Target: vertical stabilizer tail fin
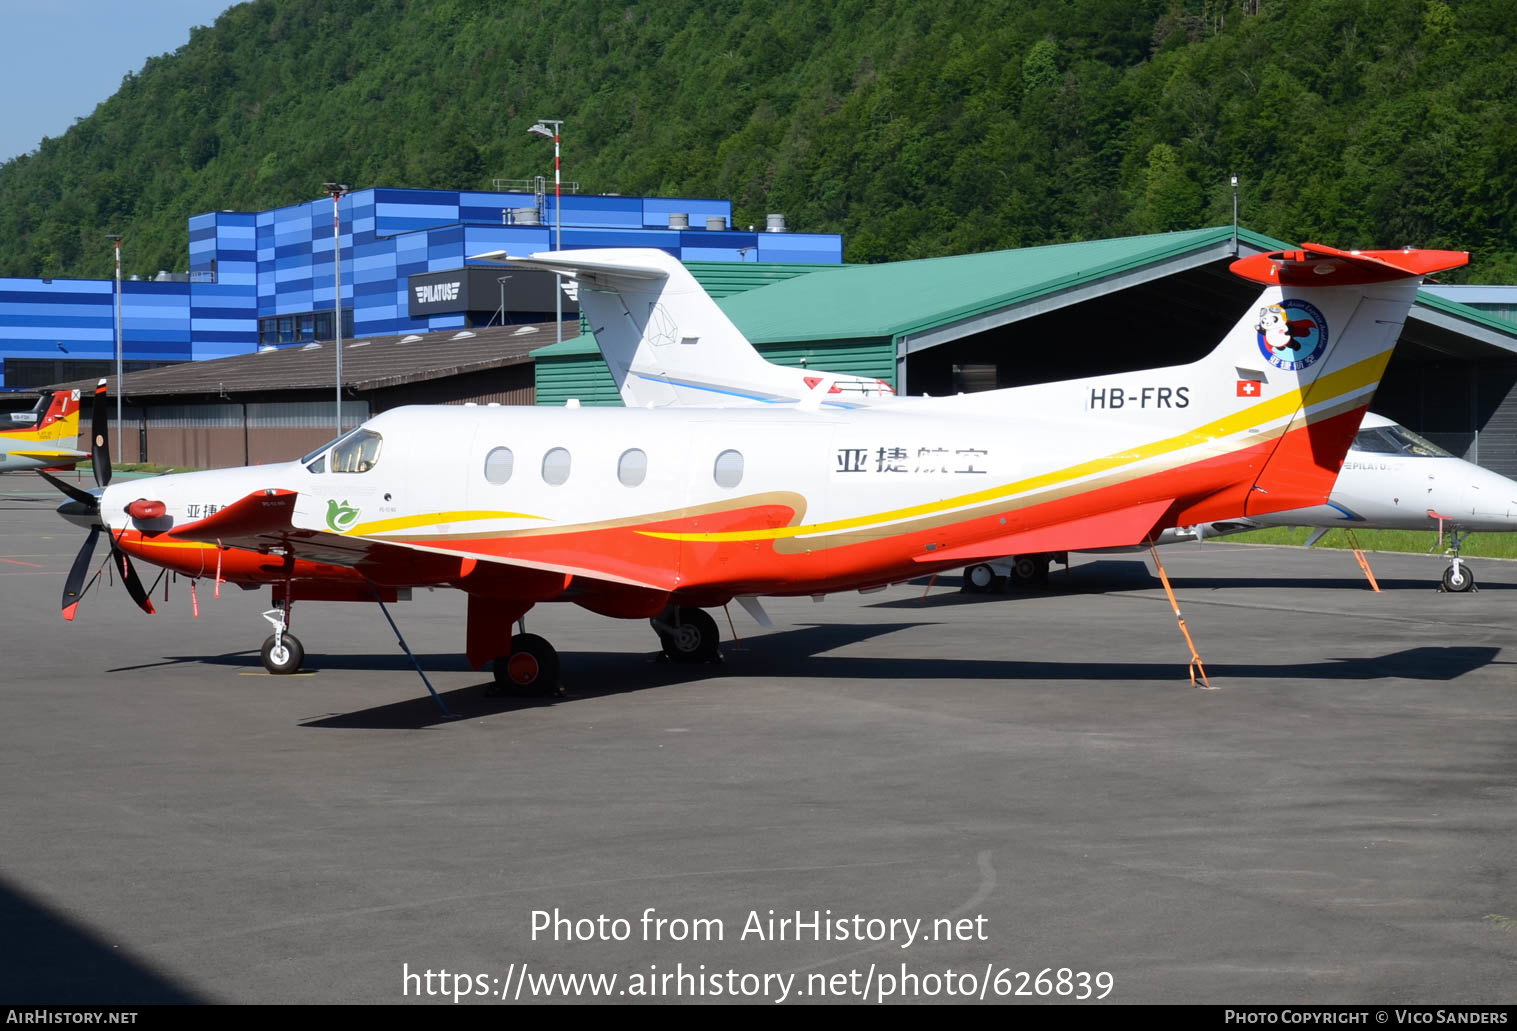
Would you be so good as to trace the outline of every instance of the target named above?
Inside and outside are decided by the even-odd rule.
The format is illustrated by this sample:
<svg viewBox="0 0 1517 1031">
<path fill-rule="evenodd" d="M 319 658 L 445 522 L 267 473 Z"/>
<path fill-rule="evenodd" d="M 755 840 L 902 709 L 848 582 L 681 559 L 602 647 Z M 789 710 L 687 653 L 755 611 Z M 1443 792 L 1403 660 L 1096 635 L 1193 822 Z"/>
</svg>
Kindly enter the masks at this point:
<svg viewBox="0 0 1517 1031">
<path fill-rule="evenodd" d="M 1320 504 L 1330 492 L 1344 458 L 1387 365 L 1423 275 L 1466 264 L 1467 253 L 1444 251 L 1346 251 L 1307 243 L 1298 249 L 1248 257 L 1233 263 L 1232 272 L 1266 286 L 1258 301 L 1206 362 L 1232 365 L 1236 369 L 1239 396 L 1256 396 L 1257 432 L 1274 441 L 1247 498 L 1246 513 L 1252 515 Z"/>
<path fill-rule="evenodd" d="M 805 401 L 851 407 L 894 394 L 890 387 L 878 380 L 778 366 L 764 358 L 677 258 L 657 249 L 589 249 L 543 253 L 505 259 L 515 266 L 549 270 L 577 280 L 578 301 L 625 404 L 632 406 L 741 406 Z"/>
<path fill-rule="evenodd" d="M 80 390 L 54 390 L 46 410 L 38 422 L 38 439 L 59 448 L 76 449 L 79 432 L 80 410 Z"/>
</svg>

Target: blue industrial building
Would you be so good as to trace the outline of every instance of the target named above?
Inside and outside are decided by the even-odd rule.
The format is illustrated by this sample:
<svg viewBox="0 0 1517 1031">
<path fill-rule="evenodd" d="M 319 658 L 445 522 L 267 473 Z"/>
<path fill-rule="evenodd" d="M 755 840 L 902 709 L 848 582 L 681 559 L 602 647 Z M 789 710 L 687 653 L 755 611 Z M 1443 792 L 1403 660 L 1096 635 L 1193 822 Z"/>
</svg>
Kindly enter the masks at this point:
<svg viewBox="0 0 1517 1031">
<path fill-rule="evenodd" d="M 189 273 L 122 283 L 123 358 L 127 371 L 251 352 L 262 346 L 295 344 L 332 337 L 333 287 L 332 201 L 325 199 L 258 212 L 213 211 L 189 219 Z M 339 201 L 343 336 L 367 337 L 469 326 L 482 311 L 497 309 L 493 296 L 426 305 L 418 312 L 410 278 L 466 268 L 468 255 L 497 250 L 524 253 L 552 249 L 558 212 L 551 194 L 373 188 L 353 192 Z M 840 264 L 841 236 L 732 228 L 729 200 L 567 194 L 561 199 L 563 248 L 654 246 L 686 260 Z M 115 357 L 114 284 L 111 280 L 0 279 L 0 390 L 28 391 L 45 384 L 103 374 Z"/>
</svg>

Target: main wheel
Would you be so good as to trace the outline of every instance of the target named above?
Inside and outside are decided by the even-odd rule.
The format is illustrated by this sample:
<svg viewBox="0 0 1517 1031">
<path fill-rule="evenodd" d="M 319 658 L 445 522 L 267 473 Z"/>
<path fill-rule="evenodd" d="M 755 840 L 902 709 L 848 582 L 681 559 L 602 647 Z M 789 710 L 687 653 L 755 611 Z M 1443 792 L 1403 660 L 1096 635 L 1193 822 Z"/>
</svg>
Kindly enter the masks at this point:
<svg viewBox="0 0 1517 1031">
<path fill-rule="evenodd" d="M 1011 566 L 1011 581 L 1020 584 L 1047 583 L 1050 560 L 1049 555 L 1035 554 L 1017 556 Z"/>
<path fill-rule="evenodd" d="M 282 635 L 282 640 L 276 644 L 276 636 L 270 635 L 263 644 L 260 653 L 262 663 L 269 674 L 280 675 L 293 674 L 300 669 L 304 656 L 303 646 L 297 638 L 287 632 Z"/>
<path fill-rule="evenodd" d="M 965 592 L 974 593 L 984 593 L 990 590 L 996 578 L 994 571 L 990 565 L 981 563 L 966 568 L 964 572 L 962 588 Z"/>
<path fill-rule="evenodd" d="M 555 694 L 559 688 L 560 659 L 557 652 L 547 640 L 535 634 L 523 633 L 512 636 L 510 654 L 495 660 L 492 671 L 497 687 L 497 693 L 505 693 L 521 696 L 538 696 Z"/>
<path fill-rule="evenodd" d="M 672 620 L 655 623 L 655 629 L 658 634 L 665 653 L 671 661 L 681 663 L 705 663 L 719 660 L 719 633 L 715 620 L 701 609 L 690 606 L 680 606 L 674 611 Z"/>
<path fill-rule="evenodd" d="M 1451 564 L 1442 575 L 1442 584 L 1445 591 L 1456 593 L 1466 592 L 1474 588 L 1475 580 L 1472 572 L 1467 564 L 1461 563 L 1457 567 Z"/>
</svg>

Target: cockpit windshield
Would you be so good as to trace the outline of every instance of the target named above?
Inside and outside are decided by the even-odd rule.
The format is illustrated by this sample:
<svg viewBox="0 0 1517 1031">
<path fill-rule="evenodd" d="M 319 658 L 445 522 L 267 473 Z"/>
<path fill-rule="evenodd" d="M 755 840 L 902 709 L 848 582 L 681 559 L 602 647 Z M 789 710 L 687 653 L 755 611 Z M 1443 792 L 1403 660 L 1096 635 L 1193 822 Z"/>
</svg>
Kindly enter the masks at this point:
<svg viewBox="0 0 1517 1031">
<path fill-rule="evenodd" d="M 376 465 L 379 458 L 382 441 L 381 435 L 373 431 L 361 428 L 338 442 L 333 448 L 331 454 L 331 472 L 336 473 L 366 473 Z"/>
<path fill-rule="evenodd" d="M 1452 457 L 1450 453 L 1428 440 L 1400 425 L 1393 424 L 1388 426 L 1361 429 L 1355 438 L 1353 446 L 1355 450 L 1383 454 L 1398 454 L 1410 457 Z"/>
<path fill-rule="evenodd" d="M 304 456 L 299 460 L 301 464 L 307 464 L 330 449 L 336 444 L 344 441 L 362 431 L 363 427 L 356 427 L 338 437 L 328 441 Z"/>
</svg>

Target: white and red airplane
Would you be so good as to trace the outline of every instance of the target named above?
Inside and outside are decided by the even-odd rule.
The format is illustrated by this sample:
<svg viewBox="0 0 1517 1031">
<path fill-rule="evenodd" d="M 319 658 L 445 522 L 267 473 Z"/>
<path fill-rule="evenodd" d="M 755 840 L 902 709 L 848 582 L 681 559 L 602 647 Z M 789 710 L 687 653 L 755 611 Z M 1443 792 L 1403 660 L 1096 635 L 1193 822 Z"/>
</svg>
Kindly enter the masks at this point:
<svg viewBox="0 0 1517 1031">
<path fill-rule="evenodd" d="M 64 588 L 64 614 L 72 619 L 99 533 L 106 531 L 126 587 L 142 608 L 152 611 L 132 558 L 188 575 L 272 587 L 276 608 L 262 660 L 270 672 L 294 672 L 304 652 L 289 630 L 289 607 L 297 600 L 390 600 L 413 586 L 450 586 L 467 592 L 466 656 L 477 669 L 493 661 L 498 684 L 520 690 L 555 689 L 558 655 L 542 637 L 508 631 L 537 602 L 572 602 L 608 616 L 651 619 L 666 652 L 676 661 L 702 661 L 717 655 L 716 622 L 702 610 L 738 600 L 759 613 L 755 598 L 865 589 L 998 556 L 1139 544 L 1175 527 L 1321 504 L 1327 497 L 1424 275 L 1466 263 L 1463 251 L 1347 251 L 1311 245 L 1234 262 L 1233 272 L 1263 285 L 1258 307 L 1278 306 L 1295 328 L 1281 347 L 1265 337 L 1252 309 L 1205 358 L 1187 365 L 949 397 L 842 407 L 836 394 L 813 388 L 794 403 L 741 408 L 656 407 L 635 409 L 421 406 L 389 410 L 296 462 L 110 483 L 101 392 L 95 401 L 96 491 L 84 491 L 49 477 L 70 499 L 59 512 L 91 530 Z M 520 262 L 575 277 L 592 324 L 586 293 L 664 347 L 700 347 L 699 333 L 723 315 L 703 292 L 673 294 L 664 256 L 655 251 L 546 252 Z"/>
</svg>

